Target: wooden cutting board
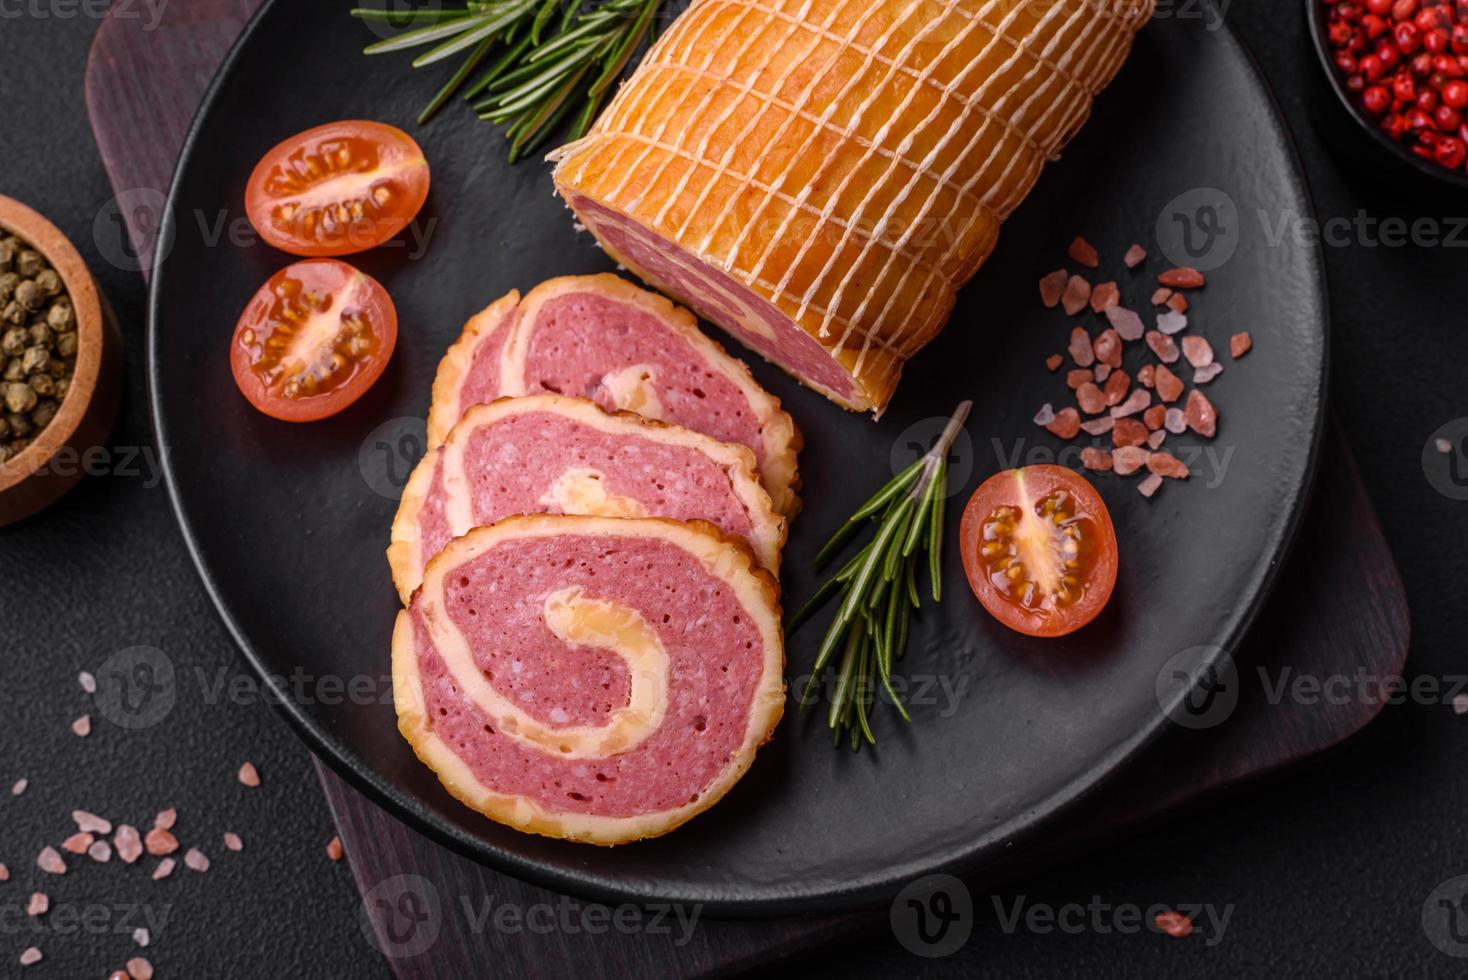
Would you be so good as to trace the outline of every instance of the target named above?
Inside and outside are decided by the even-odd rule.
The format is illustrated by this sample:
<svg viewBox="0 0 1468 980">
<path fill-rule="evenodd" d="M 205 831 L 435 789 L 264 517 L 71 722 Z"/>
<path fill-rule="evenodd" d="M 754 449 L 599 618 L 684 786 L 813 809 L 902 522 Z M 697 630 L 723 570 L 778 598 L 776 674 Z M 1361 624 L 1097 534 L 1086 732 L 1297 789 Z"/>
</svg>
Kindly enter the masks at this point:
<svg viewBox="0 0 1468 980">
<path fill-rule="evenodd" d="M 1179 729 L 1144 753 L 1128 770 L 1050 830 L 1045 857 L 1052 859 L 1093 846 L 1096 840 L 1245 778 L 1271 771 L 1335 745 L 1366 725 L 1379 709 L 1364 704 L 1275 704 L 1265 697 L 1258 671 L 1290 665 L 1299 675 L 1400 675 L 1407 653 L 1408 611 L 1400 578 L 1339 426 L 1333 421 L 1325 440 L 1315 499 L 1289 563 L 1301 574 L 1286 574 L 1246 649 L 1238 652 L 1240 700 L 1225 723 L 1202 731 Z M 194 0 L 166 6 L 157 25 L 113 12 L 99 26 L 86 72 L 86 99 L 96 139 L 146 277 L 156 219 L 189 123 L 213 73 L 260 0 Z M 871 926 L 886 929 L 886 908 L 851 915 L 763 921 L 718 921 L 702 918 L 685 938 L 675 921 L 668 930 L 486 929 L 464 915 L 440 915 L 437 939 L 420 952 L 402 943 L 391 915 L 373 914 L 373 926 L 395 974 L 402 978 L 493 975 L 614 977 L 630 975 L 699 976 L 732 972 Z M 580 922 L 580 903 L 494 872 L 453 854 L 392 818 L 318 762 L 318 771 L 367 910 L 380 913 L 383 883 L 404 875 L 454 908 L 463 899 L 546 911 L 558 921 Z M 131 326 L 129 343 L 141 343 L 141 323 Z"/>
</svg>

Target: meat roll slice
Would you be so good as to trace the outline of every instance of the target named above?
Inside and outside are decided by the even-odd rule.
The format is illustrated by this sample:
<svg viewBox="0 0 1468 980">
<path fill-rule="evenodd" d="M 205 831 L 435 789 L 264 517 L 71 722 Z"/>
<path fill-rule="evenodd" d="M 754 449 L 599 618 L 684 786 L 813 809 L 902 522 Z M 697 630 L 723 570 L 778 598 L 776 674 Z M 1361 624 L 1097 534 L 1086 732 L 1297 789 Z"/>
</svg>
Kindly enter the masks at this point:
<svg viewBox="0 0 1468 980">
<path fill-rule="evenodd" d="M 732 333 L 735 337 L 845 407 L 880 410 L 889 401 L 905 360 L 934 338 L 950 315 L 958 289 L 992 252 L 1002 223 L 1031 191 L 1043 167 L 1081 127 L 1096 95 L 1119 69 L 1154 7 L 1151 0 L 698 0 L 661 37 L 585 138 L 556 152 L 555 185 L 581 221 L 622 264 Z"/>
<path fill-rule="evenodd" d="M 405 603 L 422 578 L 424 566 L 453 538 L 511 515 L 545 513 L 708 520 L 728 535 L 747 540 L 763 567 L 776 573 L 785 534 L 785 520 L 773 510 L 769 496 L 759 482 L 753 453 L 745 446 L 722 442 L 681 427 L 650 421 L 628 412 L 609 414 L 590 401 L 553 394 L 504 399 L 470 408 L 443 443 L 420 462 L 406 487 L 393 528 L 388 554 L 395 582 Z"/>
<path fill-rule="evenodd" d="M 513 517 L 457 538 L 429 563 L 422 586 L 396 621 L 392 652 L 395 700 L 401 732 L 454 796 L 497 822 L 532 833 L 607 846 L 667 833 L 719 800 L 744 773 L 782 715 L 784 663 L 777 585 L 743 545 L 726 538 L 708 523 L 645 518 L 538 515 Z"/>
<path fill-rule="evenodd" d="M 608 410 L 629 410 L 651 419 L 676 423 L 723 441 L 746 445 L 754 451 L 763 482 L 779 512 L 791 517 L 798 510 L 796 460 L 800 437 L 788 413 L 754 381 L 747 368 L 699 330 L 692 314 L 611 274 L 561 278 L 542 283 L 523 298 L 513 291 L 471 319 L 438 368 L 428 424 L 430 449 L 441 443 L 467 408 L 502 397 L 547 392 L 589 398 Z"/>
</svg>

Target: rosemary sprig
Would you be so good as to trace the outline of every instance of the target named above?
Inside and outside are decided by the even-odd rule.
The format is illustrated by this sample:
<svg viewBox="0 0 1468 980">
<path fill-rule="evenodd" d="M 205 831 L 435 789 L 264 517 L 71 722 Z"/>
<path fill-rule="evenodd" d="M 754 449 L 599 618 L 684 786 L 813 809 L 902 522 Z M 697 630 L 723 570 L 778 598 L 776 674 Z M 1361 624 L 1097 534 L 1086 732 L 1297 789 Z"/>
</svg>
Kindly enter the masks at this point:
<svg viewBox="0 0 1468 980">
<path fill-rule="evenodd" d="M 918 564 L 927 563 L 933 601 L 941 601 L 941 558 L 948 452 L 968 417 L 972 402 L 961 403 L 932 448 L 869 498 L 831 538 L 816 556 L 816 567 L 822 567 L 868 523 L 877 524 L 872 539 L 841 567 L 789 620 L 786 633 L 792 633 L 816 611 L 839 594 L 842 599 L 819 647 L 811 675 L 799 701 L 802 711 L 812 703 L 825 670 L 835 662 L 835 686 L 826 718 L 837 745 L 848 735 L 853 749 L 875 742 L 868 715 L 879 685 L 905 722 L 911 718 L 891 682 L 893 664 L 905 651 L 912 614 L 922 604 L 917 588 Z"/>
<path fill-rule="evenodd" d="M 419 124 L 426 122 L 461 89 L 479 117 L 506 127 L 512 164 L 544 143 L 573 109 L 579 108 L 568 139 L 583 137 L 639 48 L 655 34 L 655 16 L 666 0 L 469 0 L 461 7 L 400 13 L 370 8 L 352 9 L 352 16 L 365 21 L 409 27 L 404 33 L 365 47 L 368 56 L 433 45 L 412 61 L 415 68 L 428 66 L 460 54 L 463 62 L 419 115 Z M 493 55 L 497 55 L 472 83 L 469 78 Z"/>
</svg>

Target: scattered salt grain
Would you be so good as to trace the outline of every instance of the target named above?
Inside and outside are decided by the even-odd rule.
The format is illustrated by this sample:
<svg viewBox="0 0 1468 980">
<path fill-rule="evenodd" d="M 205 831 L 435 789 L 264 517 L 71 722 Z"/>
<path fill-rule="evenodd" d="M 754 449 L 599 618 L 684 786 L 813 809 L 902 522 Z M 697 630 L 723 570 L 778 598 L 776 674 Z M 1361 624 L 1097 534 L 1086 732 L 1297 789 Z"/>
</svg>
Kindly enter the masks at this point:
<svg viewBox="0 0 1468 980">
<path fill-rule="evenodd" d="M 1150 499 L 1162 485 L 1163 479 L 1155 474 L 1151 474 L 1138 483 L 1138 491 L 1145 497 Z"/>
<path fill-rule="evenodd" d="M 1111 326 L 1123 340 L 1131 342 L 1141 339 L 1145 331 L 1144 324 L 1141 318 L 1136 312 L 1120 306 L 1113 306 L 1106 309 L 1105 313 Z"/>
<path fill-rule="evenodd" d="M 104 835 L 110 834 L 114 828 L 111 822 L 92 813 L 82 810 L 74 810 L 71 815 L 79 830 Z"/>
<path fill-rule="evenodd" d="M 135 943 L 141 948 L 145 948 L 149 946 L 151 938 L 148 929 L 140 927 L 134 930 L 132 935 Z"/>
<path fill-rule="evenodd" d="M 155 818 L 154 827 L 167 830 L 173 827 L 177 818 L 177 812 L 175 808 L 170 808 L 159 812 Z"/>
<path fill-rule="evenodd" d="M 127 961 L 126 966 L 129 975 L 135 980 L 152 980 L 154 974 L 153 967 L 149 961 L 141 957 L 136 957 Z"/>
<path fill-rule="evenodd" d="M 1045 403 L 1036 414 L 1033 419 L 1034 424 L 1041 426 L 1047 426 L 1053 422 L 1055 418 L 1053 406 L 1049 403 Z"/>
<path fill-rule="evenodd" d="M 1175 938 L 1185 938 L 1193 932 L 1194 926 L 1192 920 L 1187 916 L 1175 911 L 1168 911 L 1156 914 L 1154 921 L 1157 928 L 1168 935 Z"/>
<path fill-rule="evenodd" d="M 8 867 L 2 863 L 0 863 L 0 882 L 8 881 L 10 876 Z"/>
<path fill-rule="evenodd" d="M 28 780 L 23 778 L 16 781 L 13 785 L 11 790 L 11 794 L 18 797 L 24 793 L 28 786 Z"/>
<path fill-rule="evenodd" d="M 111 860 L 112 854 L 112 849 L 110 844 L 104 840 L 98 840 L 89 847 L 87 853 L 93 860 L 99 863 L 105 863 Z"/>
<path fill-rule="evenodd" d="M 37 859 L 37 867 L 46 872 L 52 874 L 61 875 L 66 873 L 66 865 L 58 852 L 53 848 L 48 846 L 41 851 Z"/>
<path fill-rule="evenodd" d="M 113 839 L 113 844 L 119 857 L 124 863 L 131 864 L 137 861 L 141 856 L 144 850 L 139 833 L 136 828 L 129 825 L 119 825 Z"/>
<path fill-rule="evenodd" d="M 341 860 L 344 854 L 343 846 L 339 836 L 334 836 L 327 845 L 325 850 L 328 857 L 331 861 L 336 862 Z"/>
<path fill-rule="evenodd" d="M 1091 293 L 1091 284 L 1082 277 L 1073 275 L 1068 281 L 1062 299 L 1062 305 L 1067 315 L 1074 316 L 1082 312 L 1089 304 Z"/>
<path fill-rule="evenodd" d="M 65 839 L 61 845 L 62 849 L 70 853 L 79 855 L 85 854 L 94 842 L 95 838 L 93 834 L 82 831 L 74 834 Z"/>
<path fill-rule="evenodd" d="M 1235 359 L 1241 358 L 1251 350 L 1252 346 L 1252 340 L 1250 335 L 1247 331 L 1233 335 L 1230 340 L 1230 348 L 1231 356 Z"/>
<path fill-rule="evenodd" d="M 1053 308 L 1059 305 L 1069 279 L 1069 274 L 1064 268 L 1053 272 L 1042 278 L 1038 284 L 1043 305 L 1047 308 Z"/>
<path fill-rule="evenodd" d="M 1202 368 L 1214 363 L 1214 353 L 1211 346 L 1206 339 L 1200 336 L 1190 335 L 1182 338 L 1181 345 L 1184 356 L 1193 368 Z"/>
<path fill-rule="evenodd" d="M 1451 442 L 1447 439 L 1438 437 L 1435 441 L 1435 447 L 1440 454 L 1450 454 L 1453 448 Z"/>
<path fill-rule="evenodd" d="M 1151 404 L 1152 398 L 1151 394 L 1146 388 L 1135 388 L 1124 402 L 1111 408 L 1110 413 L 1114 419 L 1124 418 L 1143 411 Z"/>
<path fill-rule="evenodd" d="M 1468 712 L 1468 694 L 1461 693 L 1454 696 L 1453 703 L 1453 707 L 1455 714 L 1462 715 Z"/>
<path fill-rule="evenodd" d="M 186 852 L 184 860 L 185 866 L 191 870 L 202 873 L 208 871 L 210 864 L 209 859 L 200 851 L 196 848 L 191 848 Z"/>
<path fill-rule="evenodd" d="M 1083 266 L 1094 269 L 1099 267 L 1099 255 L 1095 247 L 1082 237 L 1078 235 L 1068 247 L 1067 253 L 1071 259 Z"/>
<path fill-rule="evenodd" d="M 157 866 L 152 874 L 152 880 L 157 881 L 164 879 L 171 875 L 176 866 L 176 861 L 172 858 L 164 858 Z"/>
<path fill-rule="evenodd" d="M 27 915 L 33 917 L 37 917 L 46 913 L 49 909 L 49 897 L 44 893 L 40 892 L 36 892 L 31 894 L 27 908 Z"/>
<path fill-rule="evenodd" d="M 41 961 L 43 957 L 41 950 L 36 947 L 30 947 L 20 955 L 19 962 L 21 966 L 31 966 Z"/>
<path fill-rule="evenodd" d="M 178 849 L 179 844 L 175 836 L 168 830 L 161 827 L 155 827 L 149 831 L 144 839 L 145 848 L 150 855 L 159 856 L 173 853 Z"/>
<path fill-rule="evenodd" d="M 1161 314 L 1157 317 L 1157 328 L 1164 334 L 1170 336 L 1178 333 L 1186 329 L 1188 322 L 1186 315 L 1170 310 L 1169 312 Z"/>
<path fill-rule="evenodd" d="M 1146 335 L 1146 342 L 1155 355 L 1163 362 L 1169 364 L 1174 363 L 1180 358 L 1180 353 L 1176 344 L 1171 338 L 1158 331 L 1149 331 Z"/>
<path fill-rule="evenodd" d="M 86 737 L 90 735 L 91 729 L 91 721 L 89 715 L 83 715 L 74 721 L 71 726 L 73 733 L 80 737 Z"/>
<path fill-rule="evenodd" d="M 238 774 L 238 781 L 246 787 L 255 788 L 260 785 L 260 778 L 257 770 L 253 763 L 247 761 L 240 768 Z"/>
<path fill-rule="evenodd" d="M 1190 267 L 1179 267 L 1165 271 L 1158 276 L 1158 281 L 1162 285 L 1177 289 L 1191 289 L 1202 288 L 1206 282 L 1204 275 L 1198 270 Z"/>
<path fill-rule="evenodd" d="M 1083 368 L 1088 368 L 1096 361 L 1092 342 L 1085 328 L 1079 326 L 1073 328 L 1068 348 L 1068 352 L 1078 367 Z"/>
<path fill-rule="evenodd" d="M 237 852 L 242 850 L 243 846 L 242 840 L 237 834 L 230 832 L 223 833 L 223 841 L 226 848 L 231 851 Z"/>
<path fill-rule="evenodd" d="M 1165 441 L 1167 434 L 1166 429 L 1158 429 L 1150 434 L 1147 440 L 1147 444 L 1150 449 L 1155 450 L 1159 449 Z"/>
<path fill-rule="evenodd" d="M 1132 244 L 1124 255 L 1124 263 L 1128 269 L 1134 269 L 1146 260 L 1148 254 L 1146 249 L 1138 244 Z"/>
<path fill-rule="evenodd" d="M 97 688 L 97 683 L 94 675 L 86 671 L 81 671 L 78 676 L 78 683 L 86 694 L 94 694 Z"/>
<path fill-rule="evenodd" d="M 1081 430 L 1092 436 L 1098 436 L 1112 431 L 1116 421 L 1111 416 L 1107 415 L 1083 422 L 1081 426 Z"/>
<path fill-rule="evenodd" d="M 1193 376 L 1193 380 L 1195 384 L 1205 384 L 1209 383 L 1218 377 L 1223 371 L 1223 364 L 1215 362 L 1196 369 Z"/>
</svg>

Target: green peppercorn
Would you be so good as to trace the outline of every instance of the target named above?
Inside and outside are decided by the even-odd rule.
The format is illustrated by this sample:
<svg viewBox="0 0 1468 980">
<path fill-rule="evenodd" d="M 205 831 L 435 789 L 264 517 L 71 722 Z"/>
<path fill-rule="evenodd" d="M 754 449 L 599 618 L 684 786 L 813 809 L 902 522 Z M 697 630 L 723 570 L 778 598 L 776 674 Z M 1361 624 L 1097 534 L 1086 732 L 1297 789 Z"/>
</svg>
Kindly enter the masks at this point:
<svg viewBox="0 0 1468 980">
<path fill-rule="evenodd" d="M 53 334 L 49 326 L 43 321 L 37 320 L 31 324 L 28 331 L 31 344 L 50 348 L 52 344 Z"/>
<path fill-rule="evenodd" d="M 13 267 L 16 256 L 17 248 L 9 238 L 0 241 L 0 272 L 9 272 Z"/>
<path fill-rule="evenodd" d="M 35 281 L 44 294 L 48 297 L 53 297 L 60 293 L 62 288 L 62 281 L 58 273 L 54 269 L 46 268 L 36 275 Z"/>
<path fill-rule="evenodd" d="M 27 381 L 28 386 L 35 392 L 38 397 L 45 398 L 55 396 L 57 380 L 49 374 L 43 373 L 31 374 Z"/>
<path fill-rule="evenodd" d="M 45 298 L 43 291 L 34 279 L 25 279 L 17 286 L 15 291 L 14 300 L 28 312 L 33 312 L 39 309 Z"/>
<path fill-rule="evenodd" d="M 72 358 L 77 354 L 78 341 L 77 332 L 58 333 L 55 337 L 55 348 L 58 355 L 64 358 Z"/>
<path fill-rule="evenodd" d="M 51 359 L 49 349 L 40 345 L 27 348 L 22 356 L 22 369 L 27 375 L 47 369 Z"/>
<path fill-rule="evenodd" d="M 36 393 L 26 384 L 13 382 L 7 384 L 4 394 L 5 405 L 9 412 L 18 414 L 28 412 L 35 406 L 38 399 Z"/>
<path fill-rule="evenodd" d="M 27 331 L 20 327 L 13 327 L 6 330 L 0 338 L 0 352 L 7 356 L 16 356 L 22 353 L 27 345 L 29 339 Z"/>
<path fill-rule="evenodd" d="M 31 413 L 31 420 L 38 429 L 44 429 L 54 418 L 58 410 L 58 405 L 54 400 L 46 399 L 39 401 Z"/>
<path fill-rule="evenodd" d="M 16 382 L 21 380 L 26 376 L 23 368 L 21 356 L 13 356 L 6 363 L 3 373 L 0 373 L 0 381 L 9 382 Z M 3 395 L 3 391 L 0 391 L 0 395 Z"/>
<path fill-rule="evenodd" d="M 0 275 L 0 304 L 8 304 L 13 297 L 14 292 L 21 280 L 20 276 L 11 270 Z"/>
<path fill-rule="evenodd" d="M 47 370 L 53 378 L 60 378 L 69 374 L 70 369 L 67 363 L 60 358 L 52 357 L 48 360 Z"/>
<path fill-rule="evenodd" d="M 64 377 L 57 380 L 56 385 L 56 398 L 59 402 L 63 402 L 71 386 L 71 379 L 68 377 Z"/>
<path fill-rule="evenodd" d="M 3 415 L 0 415 L 0 440 L 4 440 L 9 434 L 10 429 L 9 424 Z"/>
<path fill-rule="evenodd" d="M 47 266 L 43 257 L 38 251 L 30 249 L 24 249 L 18 255 L 15 262 L 15 270 L 24 278 L 33 278 Z"/>
<path fill-rule="evenodd" d="M 11 326 L 24 326 L 27 318 L 27 312 L 21 304 L 13 300 L 0 311 L 0 323 Z"/>
<path fill-rule="evenodd" d="M 46 321 L 51 328 L 59 333 L 71 330 L 75 324 L 75 315 L 73 307 L 68 299 L 63 298 L 55 301 L 48 311 Z"/>
<path fill-rule="evenodd" d="M 11 431 L 16 437 L 23 439 L 31 434 L 33 430 L 33 424 L 27 415 L 13 412 L 7 414 L 5 418 Z"/>
</svg>

